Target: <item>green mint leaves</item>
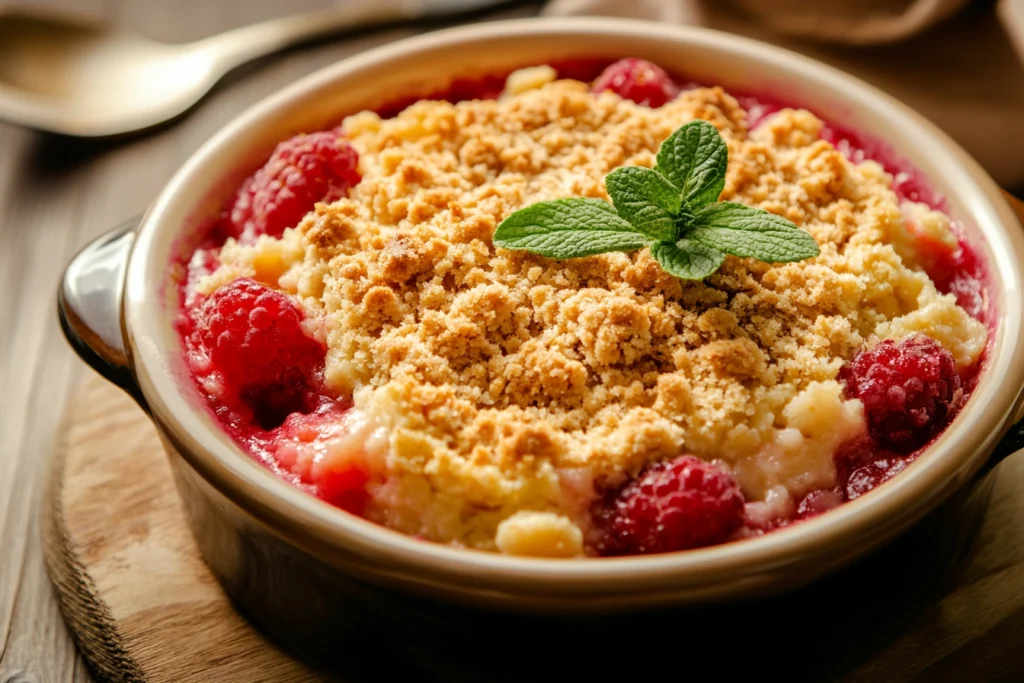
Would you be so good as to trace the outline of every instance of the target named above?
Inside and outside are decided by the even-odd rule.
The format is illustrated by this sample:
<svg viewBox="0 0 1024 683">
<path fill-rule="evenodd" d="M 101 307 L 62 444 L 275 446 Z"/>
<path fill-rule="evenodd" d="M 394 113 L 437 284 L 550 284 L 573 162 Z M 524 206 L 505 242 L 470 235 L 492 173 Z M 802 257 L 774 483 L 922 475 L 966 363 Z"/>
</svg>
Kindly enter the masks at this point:
<svg viewBox="0 0 1024 683">
<path fill-rule="evenodd" d="M 725 186 L 725 178 L 728 161 L 728 149 L 716 127 L 707 122 L 698 120 L 682 126 L 666 139 L 659 149 L 655 170 L 663 175 L 680 190 L 682 200 L 693 209 L 717 201 Z"/>
<path fill-rule="evenodd" d="M 788 262 L 801 260 L 819 255 L 819 247 L 811 235 L 796 228 L 794 224 L 780 216 L 741 204 L 724 202 L 707 205 L 696 212 L 693 223 L 686 235 L 692 242 L 740 257 L 750 257 L 769 262 Z"/>
<path fill-rule="evenodd" d="M 650 246 L 652 255 L 662 268 L 668 272 L 682 279 L 693 280 L 701 280 L 716 271 L 724 261 L 725 255 L 721 251 L 691 242 L 686 237 L 675 243 L 669 242 L 659 242 Z"/>
<path fill-rule="evenodd" d="M 678 188 L 656 171 L 641 167 L 623 167 L 615 170 L 606 176 L 605 180 L 609 195 L 613 197 L 615 211 L 630 224 L 630 229 L 634 229 L 654 239 L 671 241 L 677 237 L 676 217 L 680 212 L 682 202 Z"/>
<path fill-rule="evenodd" d="M 651 243 L 652 239 L 619 215 L 613 207 L 603 200 L 588 198 L 569 198 L 534 204 L 512 214 L 501 223 L 495 234 L 494 243 L 506 249 L 526 250 L 552 258 L 561 259 L 573 258 L 615 251 L 629 251 L 641 248 Z"/>
<path fill-rule="evenodd" d="M 712 274 L 723 264 L 726 254 L 772 262 L 791 262 L 818 256 L 819 248 L 813 237 L 783 217 L 738 203 L 717 202 L 725 184 L 729 150 L 714 125 L 698 119 L 677 129 L 660 147 L 655 168 L 623 167 L 613 171 L 604 178 L 612 204 L 594 198 L 571 198 L 533 204 L 508 216 L 498 227 L 492 240 L 497 247 L 513 250 L 526 250 L 549 258 L 568 259 L 616 251 L 632 251 L 646 246 L 663 269 L 681 279 L 700 280 Z"/>
</svg>

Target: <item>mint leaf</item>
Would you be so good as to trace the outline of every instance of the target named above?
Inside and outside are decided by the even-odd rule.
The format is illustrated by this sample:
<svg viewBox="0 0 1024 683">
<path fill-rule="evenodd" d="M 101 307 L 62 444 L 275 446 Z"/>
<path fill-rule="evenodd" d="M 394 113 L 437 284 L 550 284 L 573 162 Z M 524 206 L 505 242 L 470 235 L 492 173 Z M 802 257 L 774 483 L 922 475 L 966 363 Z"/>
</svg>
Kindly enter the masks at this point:
<svg viewBox="0 0 1024 683">
<path fill-rule="evenodd" d="M 697 244 L 741 257 L 752 257 L 767 262 L 786 262 L 797 261 L 817 256 L 820 252 L 819 246 L 813 237 L 785 218 L 760 209 L 736 203 L 725 202 L 709 205 L 696 212 L 692 226 L 685 234 L 686 238 Z"/>
<path fill-rule="evenodd" d="M 652 242 L 652 238 L 638 231 L 628 222 L 619 216 L 611 205 L 601 199 L 585 198 L 568 198 L 534 204 L 513 213 L 503 220 L 494 233 L 493 242 L 498 247 L 513 250 L 527 250 L 549 258 L 562 259 L 575 258 L 615 251 L 631 251 L 646 246 Z"/>
<path fill-rule="evenodd" d="M 658 240 L 673 241 L 677 235 L 676 219 L 681 207 L 680 190 L 660 174 L 652 169 L 634 166 L 618 168 L 606 176 L 605 181 L 607 190 L 619 215 L 631 223 L 637 230 Z"/>
<path fill-rule="evenodd" d="M 693 242 L 685 238 L 674 243 L 670 242 L 660 242 L 651 246 L 651 254 L 665 271 L 677 277 L 688 280 L 702 280 L 716 271 L 723 263 L 725 256 L 721 251 Z"/>
<path fill-rule="evenodd" d="M 694 210 L 709 203 L 716 202 L 724 189 L 728 157 L 728 147 L 713 124 L 698 119 L 682 126 L 663 142 L 657 155 L 656 170 L 681 189 L 681 200 Z"/>
<path fill-rule="evenodd" d="M 616 169 L 605 177 L 607 190 L 615 205 L 593 198 L 568 198 L 535 204 L 519 210 L 502 221 L 492 238 L 495 246 L 512 250 L 526 250 L 554 259 L 576 258 L 614 251 L 631 251 L 650 245 L 652 255 L 665 271 L 683 279 L 700 281 L 720 268 L 727 253 L 769 262 L 796 261 L 816 256 L 821 252 L 813 237 L 786 219 L 752 207 L 717 200 L 724 189 L 729 148 L 713 124 L 699 120 L 682 125 L 659 148 L 656 168 L 628 167 Z"/>
</svg>

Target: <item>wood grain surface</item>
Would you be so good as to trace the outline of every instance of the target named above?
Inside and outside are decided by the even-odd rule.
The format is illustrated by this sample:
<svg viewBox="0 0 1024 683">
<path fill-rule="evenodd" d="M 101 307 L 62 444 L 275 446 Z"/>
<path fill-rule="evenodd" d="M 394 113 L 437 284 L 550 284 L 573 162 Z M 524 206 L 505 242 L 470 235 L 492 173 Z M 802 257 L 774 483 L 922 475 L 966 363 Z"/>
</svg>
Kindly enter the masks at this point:
<svg viewBox="0 0 1024 683">
<path fill-rule="evenodd" d="M 87 142 L 37 133 L 0 123 L 0 388 L 0 601 L 0 683 L 58 683 L 91 681 L 93 677 L 73 646 L 45 572 L 39 535 L 40 481 L 70 391 L 85 371 L 61 338 L 54 312 L 54 297 L 60 272 L 75 252 L 91 238 L 131 216 L 140 214 L 180 164 L 220 127 L 252 103 L 313 70 L 366 48 L 423 30 L 412 26 L 326 42 L 252 65 L 236 72 L 183 120 L 145 136 L 116 141 Z M 1005 77 L 993 73 L 990 65 L 1012 52 L 984 1 L 981 9 L 962 19 L 956 36 L 929 42 L 957 44 L 959 56 L 941 57 L 920 41 L 901 47 L 872 51 L 828 50 L 820 46 L 789 45 L 848 69 L 867 64 L 956 64 L 933 88 L 906 69 L 888 69 L 875 81 L 943 124 L 972 116 L 972 107 L 994 103 L 1004 108 L 1022 99 L 1020 68 Z M 939 669 L 951 658 L 999 677 L 1024 644 L 1024 612 L 991 586 L 1020 590 L 1024 580 L 1020 565 L 1024 552 L 1017 546 L 1024 515 L 1000 517 L 1007 529 L 989 528 L 986 540 L 990 561 L 977 564 L 966 585 L 943 602 L 930 631 L 916 631 L 901 652 L 916 651 L 927 659 L 936 647 L 944 656 L 932 658 Z M 66 10 L 89 18 L 109 21 L 160 40 L 176 42 L 196 39 L 251 22 L 348 0 L 24 0 L 20 4 Z M 993 173 L 1024 178 L 1024 158 L 999 156 L 989 148 L 974 150 Z M 968 629 L 945 619 L 945 612 L 982 614 Z M 540 3 L 528 3 L 486 18 L 535 14 Z M 1016 473 L 1001 476 L 1000 486 L 1009 486 L 1024 473 L 1016 462 L 1005 465 Z M 742 31 L 729 15 L 722 26 Z M 991 84 L 982 94 L 969 83 Z"/>
<path fill-rule="evenodd" d="M 204 564 L 188 530 L 167 459 L 150 421 L 127 395 L 95 375 L 90 375 L 70 403 L 67 420 L 57 439 L 44 495 L 43 538 L 45 560 L 58 590 L 66 619 L 95 669 L 111 680 L 180 683 L 210 681 L 315 681 L 319 677 L 263 640 L 235 611 Z"/>
</svg>

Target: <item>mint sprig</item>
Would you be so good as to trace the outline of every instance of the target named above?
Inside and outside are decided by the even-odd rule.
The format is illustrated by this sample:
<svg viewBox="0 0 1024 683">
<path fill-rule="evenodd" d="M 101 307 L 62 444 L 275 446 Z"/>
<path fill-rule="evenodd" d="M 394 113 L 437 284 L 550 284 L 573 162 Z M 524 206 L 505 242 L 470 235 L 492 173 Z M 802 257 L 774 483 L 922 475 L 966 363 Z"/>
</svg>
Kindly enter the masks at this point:
<svg viewBox="0 0 1024 683">
<path fill-rule="evenodd" d="M 792 262 L 814 257 L 821 253 L 814 238 L 785 218 L 763 210 L 736 203 L 716 201 L 724 189 L 729 150 L 715 126 L 700 119 L 681 126 L 658 149 L 656 168 L 621 167 L 606 175 L 605 182 L 612 204 L 594 198 L 569 198 L 533 204 L 511 214 L 498 226 L 493 238 L 494 245 L 505 249 L 530 251 L 549 258 L 566 259 L 617 251 L 632 251 L 646 246 L 664 270 L 684 280 L 702 280 L 720 268 L 727 254 L 770 262 Z"/>
</svg>

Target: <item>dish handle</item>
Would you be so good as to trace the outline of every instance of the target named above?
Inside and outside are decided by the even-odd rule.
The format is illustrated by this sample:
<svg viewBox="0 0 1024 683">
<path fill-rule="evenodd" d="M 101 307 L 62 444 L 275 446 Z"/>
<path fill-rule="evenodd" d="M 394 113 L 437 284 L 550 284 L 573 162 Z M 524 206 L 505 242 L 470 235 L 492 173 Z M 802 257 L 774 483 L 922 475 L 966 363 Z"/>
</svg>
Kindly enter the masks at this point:
<svg viewBox="0 0 1024 683">
<path fill-rule="evenodd" d="M 58 292 L 58 315 L 63 333 L 72 347 L 83 360 L 105 378 L 130 394 L 139 405 L 148 412 L 148 408 L 135 379 L 131 362 L 126 349 L 122 327 L 121 303 L 128 258 L 135 240 L 135 230 L 141 221 L 141 216 L 127 221 L 92 241 L 79 252 L 66 267 Z"/>
</svg>

